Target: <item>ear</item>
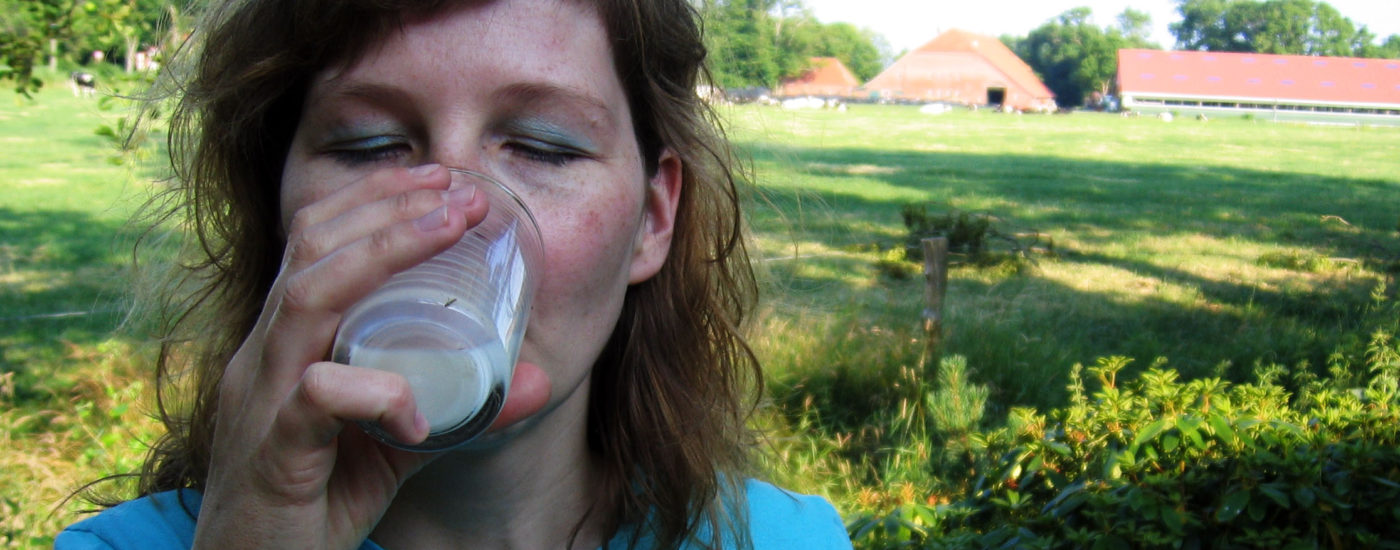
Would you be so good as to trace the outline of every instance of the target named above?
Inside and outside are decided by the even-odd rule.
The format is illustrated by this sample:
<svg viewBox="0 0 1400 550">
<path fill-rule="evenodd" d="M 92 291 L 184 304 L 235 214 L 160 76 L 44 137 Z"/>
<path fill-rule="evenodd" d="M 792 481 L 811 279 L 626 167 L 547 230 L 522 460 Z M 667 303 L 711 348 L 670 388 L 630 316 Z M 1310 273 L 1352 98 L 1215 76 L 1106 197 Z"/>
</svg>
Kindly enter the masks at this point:
<svg viewBox="0 0 1400 550">
<path fill-rule="evenodd" d="M 651 278 L 660 270 L 668 255 L 672 239 L 682 184 L 682 161 L 670 148 L 662 150 L 656 172 L 647 183 L 644 199 L 642 218 L 635 241 L 629 276 L 629 284 L 636 284 Z"/>
</svg>

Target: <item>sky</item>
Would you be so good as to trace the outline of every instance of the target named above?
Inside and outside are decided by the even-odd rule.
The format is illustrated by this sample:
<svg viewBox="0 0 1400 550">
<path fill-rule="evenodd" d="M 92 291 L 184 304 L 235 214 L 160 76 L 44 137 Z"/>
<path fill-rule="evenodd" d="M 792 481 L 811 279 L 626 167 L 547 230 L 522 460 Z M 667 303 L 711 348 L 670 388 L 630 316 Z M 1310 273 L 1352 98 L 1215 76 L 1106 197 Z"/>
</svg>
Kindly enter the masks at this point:
<svg viewBox="0 0 1400 550">
<path fill-rule="evenodd" d="M 916 48 L 936 37 L 942 31 L 955 28 L 992 36 L 1007 34 L 1023 36 L 1046 21 L 1074 7 L 1086 6 L 1092 9 L 1094 23 L 1099 26 L 1115 25 L 1117 16 L 1127 7 L 1146 12 L 1152 17 L 1152 40 L 1167 49 L 1175 44 L 1167 26 L 1178 19 L 1174 0 L 805 0 L 806 5 L 822 23 L 845 22 L 870 29 L 884 36 L 896 53 Z M 1364 25 L 1382 39 L 1392 34 L 1400 34 L 1400 0 L 1324 0 L 1357 25 Z"/>
</svg>

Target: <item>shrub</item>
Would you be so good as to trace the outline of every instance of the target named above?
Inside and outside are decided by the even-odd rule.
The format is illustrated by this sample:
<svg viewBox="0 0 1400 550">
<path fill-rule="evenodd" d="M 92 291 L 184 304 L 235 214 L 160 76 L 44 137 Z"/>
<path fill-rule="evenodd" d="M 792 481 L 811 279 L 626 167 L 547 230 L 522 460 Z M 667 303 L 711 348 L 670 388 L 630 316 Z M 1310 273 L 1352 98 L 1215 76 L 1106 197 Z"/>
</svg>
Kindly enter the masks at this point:
<svg viewBox="0 0 1400 550">
<path fill-rule="evenodd" d="M 947 238 L 949 252 L 976 256 L 982 254 L 986 248 L 986 241 L 991 224 L 990 218 L 985 215 L 972 215 L 966 212 L 953 211 L 940 215 L 930 214 L 927 207 L 923 205 L 905 204 L 901 210 L 901 216 L 908 232 L 904 244 L 911 258 L 917 261 L 922 261 L 921 239 L 942 235 Z"/>
<path fill-rule="evenodd" d="M 1183 381 L 1161 359 L 1131 381 L 1117 376 L 1132 360 L 1121 357 L 1101 358 L 1092 367 L 1075 366 L 1070 378 L 1071 405 L 1045 414 L 1026 408 L 1012 410 L 1006 426 L 970 436 L 977 452 L 960 496 L 909 499 L 892 508 L 856 515 L 848 525 L 858 548 L 1026 547 L 1031 548 L 1400 548 L 1400 398 L 1400 311 L 1379 287 L 1368 315 L 1374 330 L 1338 349 L 1326 366 L 1329 377 L 1320 377 L 1306 365 L 1258 364 L 1251 384 L 1233 384 L 1214 378 Z M 1089 393 L 1084 371 L 1096 389 Z"/>
<path fill-rule="evenodd" d="M 986 214 L 977 214 L 954 210 L 939 214 L 930 213 L 928 205 L 906 204 L 901 208 L 901 215 L 906 231 L 903 246 L 907 259 L 914 262 L 923 262 L 922 239 L 943 236 L 948 240 L 948 249 L 953 263 L 969 264 L 984 269 L 994 269 L 1019 273 L 1033 262 L 1032 253 L 1049 254 L 1053 252 L 1053 242 L 1038 232 L 1021 232 L 1001 230 L 994 226 L 994 222 L 1003 223 Z"/>
</svg>

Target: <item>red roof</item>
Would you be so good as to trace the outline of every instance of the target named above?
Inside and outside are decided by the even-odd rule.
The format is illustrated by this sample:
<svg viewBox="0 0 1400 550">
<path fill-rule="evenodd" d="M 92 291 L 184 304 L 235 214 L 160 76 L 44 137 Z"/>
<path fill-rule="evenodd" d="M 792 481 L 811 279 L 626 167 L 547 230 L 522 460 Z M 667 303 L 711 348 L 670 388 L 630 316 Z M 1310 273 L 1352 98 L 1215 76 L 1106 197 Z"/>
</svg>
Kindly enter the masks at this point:
<svg viewBox="0 0 1400 550">
<path fill-rule="evenodd" d="M 816 57 L 810 59 L 811 67 L 798 77 L 784 82 L 779 88 L 778 96 L 826 96 L 847 97 L 853 95 L 860 82 L 855 76 L 837 57 Z"/>
<path fill-rule="evenodd" d="M 1023 109 L 1034 109 L 1053 105 L 1054 96 L 1029 67 L 998 39 L 955 29 L 946 32 L 919 48 L 907 54 L 866 84 L 865 88 L 886 97 L 916 100 L 942 100 L 978 104 L 988 102 L 988 89 L 1005 88 L 1003 101 L 1008 105 Z"/>
<path fill-rule="evenodd" d="M 1139 50 L 1125 49 L 1118 52 L 1120 93 L 1137 95 L 1156 94 L 1176 96 L 1304 101 L 1326 103 L 1400 105 L 1400 60 L 1215 52 Z"/>
<path fill-rule="evenodd" d="M 998 39 L 952 28 L 915 51 L 922 52 L 967 52 L 977 54 L 985 58 L 1019 86 L 1038 97 L 1053 98 L 1054 94 L 1047 88 L 1030 67 Z"/>
</svg>

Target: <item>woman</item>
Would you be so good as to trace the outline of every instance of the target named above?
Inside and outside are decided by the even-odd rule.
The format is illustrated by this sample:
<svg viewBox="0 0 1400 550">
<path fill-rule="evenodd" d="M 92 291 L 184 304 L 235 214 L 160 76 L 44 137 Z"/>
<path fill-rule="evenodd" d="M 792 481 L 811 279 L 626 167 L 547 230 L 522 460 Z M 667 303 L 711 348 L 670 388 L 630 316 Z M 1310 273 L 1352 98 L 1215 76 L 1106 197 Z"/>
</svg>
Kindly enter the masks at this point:
<svg viewBox="0 0 1400 550">
<path fill-rule="evenodd" d="M 309 0 L 251 0 L 213 9 L 196 63 L 171 128 L 184 216 L 193 224 L 201 255 L 184 278 L 198 286 L 185 308 L 174 308 L 171 339 L 199 335 L 190 346 L 167 344 L 162 360 L 162 388 L 184 387 L 194 398 L 163 397 L 181 405 L 165 417 L 170 434 L 156 446 L 141 477 L 140 497 L 67 529 L 57 547 L 346 548 L 573 548 L 850 547 L 839 518 L 823 499 L 794 495 L 745 477 L 747 391 L 760 381 L 757 365 L 737 331 L 755 290 L 742 242 L 735 185 L 726 150 L 695 91 L 704 56 L 695 12 L 685 0 L 509 0 L 446 2 Z M 410 453 L 384 446 L 361 433 L 354 421 L 376 421 L 404 443 L 422 441 L 428 429 L 402 376 L 325 361 L 341 312 L 395 273 L 446 249 L 485 214 L 486 204 L 469 191 L 448 191 L 447 166 L 479 170 L 513 183 L 542 228 L 545 267 L 507 404 L 488 436 L 446 453 Z M 179 357 L 189 357 L 190 381 L 171 371 Z"/>
</svg>

